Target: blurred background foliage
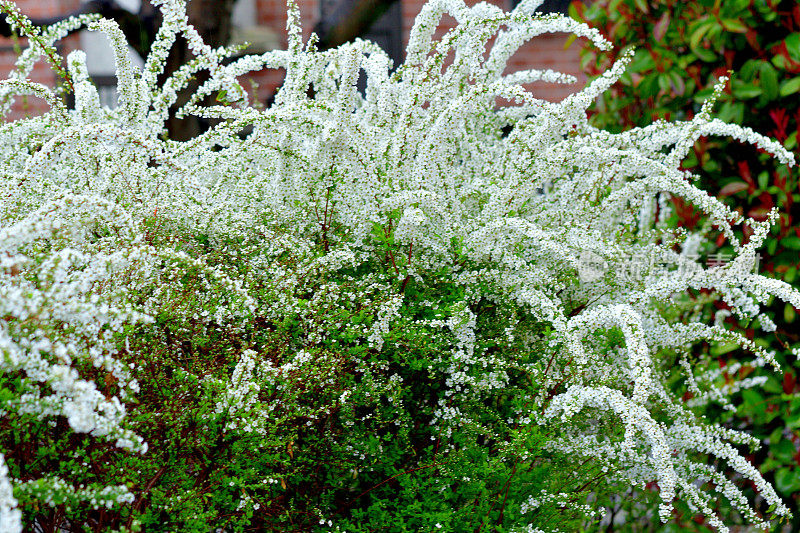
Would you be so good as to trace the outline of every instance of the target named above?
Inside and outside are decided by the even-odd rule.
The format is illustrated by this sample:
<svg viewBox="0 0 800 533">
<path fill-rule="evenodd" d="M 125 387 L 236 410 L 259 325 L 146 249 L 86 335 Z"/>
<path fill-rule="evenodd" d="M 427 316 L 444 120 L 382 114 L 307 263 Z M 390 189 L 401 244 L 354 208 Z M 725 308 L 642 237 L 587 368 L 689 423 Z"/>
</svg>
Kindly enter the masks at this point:
<svg viewBox="0 0 800 533">
<path fill-rule="evenodd" d="M 768 135 L 780 141 L 800 159 L 800 3 L 796 0 L 598 0 L 588 3 L 577 0 L 570 7 L 571 16 L 599 29 L 617 47 L 608 53 L 585 47 L 581 53 L 581 64 L 590 76 L 599 75 L 629 46 L 636 48 L 635 56 L 622 81 L 595 102 L 592 119 L 597 126 L 614 131 L 646 125 L 657 119 L 674 120 L 690 119 L 712 91 L 713 84 L 723 75 L 732 76 L 725 93 L 716 106 L 716 116 Z M 800 263 L 800 197 L 798 168 L 778 165 L 756 149 L 727 138 L 704 138 L 695 144 L 693 152 L 684 162 L 684 167 L 700 175 L 701 186 L 747 216 L 761 220 L 775 206 L 781 214 L 761 255 L 759 271 L 797 286 Z M 769 311 L 778 328 L 764 343 L 777 352 L 784 374 L 764 372 L 770 376 L 764 387 L 749 389 L 737 394 L 737 413 L 716 412 L 716 418 L 735 428 L 744 429 L 763 440 L 764 446 L 749 457 L 765 474 L 793 510 L 793 523 L 776 525 L 776 531 L 800 531 L 800 364 L 789 348 L 800 344 L 800 321 L 791 305 L 776 302 Z M 691 206 L 676 200 L 674 223 L 691 229 L 701 221 Z M 720 367 L 752 356 L 738 350 L 717 352 Z M 726 325 L 752 337 L 756 334 L 750 323 L 728 316 Z M 705 251 L 723 258 L 732 250 L 721 235 L 714 248 Z M 679 528 L 707 532 L 705 525 L 687 519 Z M 744 226 L 744 238 L 752 230 Z"/>
</svg>

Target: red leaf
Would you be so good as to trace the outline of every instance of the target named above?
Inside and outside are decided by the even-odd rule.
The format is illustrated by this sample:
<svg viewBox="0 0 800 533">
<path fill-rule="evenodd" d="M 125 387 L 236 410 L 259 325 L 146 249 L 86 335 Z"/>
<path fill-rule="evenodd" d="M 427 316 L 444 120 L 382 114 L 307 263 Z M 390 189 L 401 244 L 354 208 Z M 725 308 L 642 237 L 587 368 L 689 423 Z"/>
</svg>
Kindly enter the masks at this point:
<svg viewBox="0 0 800 533">
<path fill-rule="evenodd" d="M 700 214 L 695 212 L 693 206 L 687 202 L 685 202 L 682 198 L 673 196 L 671 200 L 679 221 L 680 225 L 688 229 L 693 229 L 697 224 L 700 218 Z"/>
<path fill-rule="evenodd" d="M 742 181 L 736 181 L 738 182 L 733 182 L 726 185 L 721 189 L 719 195 L 723 197 L 731 195 L 747 189 L 750 187 L 746 182 Z"/>
<path fill-rule="evenodd" d="M 786 109 L 782 108 L 778 108 L 776 109 L 771 109 L 768 114 L 776 124 L 776 128 L 773 130 L 772 135 L 777 138 L 780 142 L 784 142 L 787 137 L 786 129 L 789 123 L 789 118 L 786 114 Z"/>
<path fill-rule="evenodd" d="M 759 221 L 765 221 L 769 213 L 769 209 L 762 206 L 758 206 L 748 211 L 747 216 L 755 219 Z"/>
<path fill-rule="evenodd" d="M 745 240 L 745 242 L 749 242 L 749 238 L 753 235 L 754 231 L 752 227 L 746 223 L 742 225 L 742 230 Z"/>
<path fill-rule="evenodd" d="M 761 51 L 761 48 L 758 42 L 758 33 L 754 28 L 749 28 L 746 34 L 746 39 L 752 48 L 757 51 Z"/>
<path fill-rule="evenodd" d="M 783 386 L 783 390 L 785 394 L 790 394 L 793 392 L 796 382 L 796 377 L 790 372 L 786 372 L 784 375 Z"/>
<path fill-rule="evenodd" d="M 738 161 L 738 167 L 740 175 L 745 182 L 747 182 L 750 187 L 748 192 L 751 193 L 754 191 L 755 185 L 751 172 L 749 168 L 749 164 L 745 161 Z"/>
<path fill-rule="evenodd" d="M 765 191 L 760 194 L 759 199 L 763 208 L 769 211 L 774 207 L 774 199 L 769 193 Z"/>
<path fill-rule="evenodd" d="M 653 35 L 658 42 L 662 41 L 667 31 L 670 21 L 670 16 L 669 11 L 665 11 L 659 19 L 655 25 L 653 31 Z"/>
<path fill-rule="evenodd" d="M 681 96 L 685 93 L 685 84 L 682 78 L 678 76 L 679 77 L 671 77 L 670 81 L 673 91 L 676 95 Z M 665 120 L 669 121 L 669 114 L 668 112 L 666 117 L 665 115 Z"/>
</svg>

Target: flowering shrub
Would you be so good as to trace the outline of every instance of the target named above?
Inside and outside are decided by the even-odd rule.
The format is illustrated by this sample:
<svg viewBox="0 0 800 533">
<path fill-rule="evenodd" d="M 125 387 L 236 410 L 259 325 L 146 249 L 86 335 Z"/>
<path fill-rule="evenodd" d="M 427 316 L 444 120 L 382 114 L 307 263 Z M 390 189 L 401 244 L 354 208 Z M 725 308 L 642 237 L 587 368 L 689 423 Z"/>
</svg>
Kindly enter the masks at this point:
<svg viewBox="0 0 800 533">
<path fill-rule="evenodd" d="M 538 1 L 523 1 L 511 14 L 484 3 L 469 8 L 459 0 L 434 0 L 423 8 L 411 33 L 405 63 L 393 72 L 387 55 L 363 40 L 323 53 L 301 40 L 296 7 L 289 4 L 289 49 L 225 62 L 233 50 L 208 48 L 187 21 L 181 0 L 162 0 L 163 26 L 141 73 L 127 62 L 123 35 L 111 20 L 83 20 L 114 42 L 119 92 L 117 109 L 102 108 L 80 52 L 70 53 L 62 73 L 76 105 L 69 110 L 52 90 L 24 79 L 32 61 L 41 56 L 62 69 L 53 42 L 71 22 L 37 33 L 8 1 L 0 4 L 31 41 L 15 75 L 0 84 L 0 95 L 33 94 L 51 102 L 50 113 L 3 125 L 0 228 L 2 385 L 0 521 L 3 531 L 20 531 L 24 522 L 45 529 L 182 530 L 476 531 L 554 531 L 591 527 L 620 496 L 640 502 L 640 511 L 667 521 L 676 513 L 703 514 L 719 531 L 738 519 L 762 527 L 789 511 L 742 452 L 758 441 L 704 419 L 708 405 L 730 407 L 729 394 L 763 382 L 746 374 L 775 360 L 772 353 L 707 313 L 686 292 L 700 290 L 767 332 L 773 326 L 760 307 L 774 296 L 800 308 L 800 294 L 787 284 L 752 273 L 757 250 L 773 223 L 748 220 L 694 186 L 680 164 L 699 135 L 725 135 L 751 142 L 789 164 L 794 158 L 780 145 L 751 131 L 710 117 L 723 81 L 691 122 L 654 124 L 613 135 L 588 124 L 585 108 L 623 74 L 629 53 L 585 89 L 556 104 L 538 100 L 519 84 L 533 80 L 570 81 L 548 70 L 504 74 L 506 61 L 523 42 L 545 32 L 568 31 L 590 38 L 600 49 L 611 46 L 595 30 L 559 15 L 533 15 Z M 210 78 L 180 111 L 219 120 L 218 125 L 187 143 L 168 140 L 164 125 L 179 90 L 201 69 Z M 269 110 L 251 108 L 236 77 L 262 67 L 286 68 L 286 81 Z M 692 231 L 671 228 L 668 202 L 679 197 L 707 215 L 709 223 Z M 198 57 L 158 84 L 166 53 L 180 33 Z M 698 347 L 738 343 L 753 355 L 749 362 L 724 368 Z M 732 243 L 735 259 L 707 269 L 693 255 L 707 250 L 718 232 Z M 431 37 L 444 12 L 459 23 L 437 43 Z M 760 498 L 750 502 L 741 490 L 744 482 L 756 485 Z M 738 240 L 733 228 L 747 222 L 754 232 Z M 199 100 L 215 93 L 220 105 L 200 107 Z M 680 380 L 669 379 L 676 364 L 685 372 Z M 367 76 L 363 95 L 355 89 L 359 76 Z"/>
</svg>

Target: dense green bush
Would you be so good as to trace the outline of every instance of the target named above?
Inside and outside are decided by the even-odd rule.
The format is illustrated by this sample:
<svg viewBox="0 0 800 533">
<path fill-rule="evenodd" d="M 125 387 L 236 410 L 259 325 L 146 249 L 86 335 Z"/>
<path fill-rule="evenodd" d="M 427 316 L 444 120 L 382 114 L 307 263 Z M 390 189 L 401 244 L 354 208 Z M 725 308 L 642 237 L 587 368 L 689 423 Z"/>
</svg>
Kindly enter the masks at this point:
<svg viewBox="0 0 800 533">
<path fill-rule="evenodd" d="M 732 81 L 720 99 L 719 117 L 773 136 L 787 148 L 797 153 L 800 130 L 800 4 L 794 0 L 752 0 L 679 2 L 663 0 L 600 0 L 585 8 L 580 2 L 573 5 L 573 15 L 600 29 L 619 48 L 605 53 L 587 47 L 582 55 L 583 65 L 598 74 L 628 46 L 636 47 L 635 57 L 619 83 L 599 98 L 591 119 L 595 125 L 616 130 L 648 124 L 658 118 L 686 118 L 694 115 L 720 75 L 733 71 Z M 775 164 L 768 156 L 728 139 L 708 137 L 699 139 L 682 166 L 700 174 L 699 185 L 741 213 L 762 220 L 774 206 L 781 212 L 761 254 L 761 272 L 797 285 L 800 262 L 800 193 L 797 169 Z M 739 416 L 747 419 L 751 432 L 768 445 L 752 456 L 754 461 L 764 464 L 768 476 L 795 510 L 794 528 L 800 528 L 800 478 L 797 474 L 800 462 L 800 361 L 788 348 L 800 340 L 795 308 L 776 301 L 768 310 L 778 329 L 768 341 L 786 370 L 783 375 L 770 376 L 762 389 L 745 391 L 741 394 Z M 696 211 L 677 200 L 679 223 L 691 227 L 700 219 Z M 749 322 L 727 317 L 728 326 L 750 335 Z M 728 364 L 740 359 L 741 351 L 718 351 L 717 355 Z M 730 248 L 720 241 L 719 258 L 729 256 Z M 738 427 L 738 421 L 728 420 L 727 425 Z"/>
<path fill-rule="evenodd" d="M 739 522 L 765 527 L 788 517 L 788 508 L 745 455 L 759 443 L 745 434 L 708 421 L 705 415 L 731 406 L 727 396 L 764 383 L 747 375 L 779 362 L 757 342 L 773 324 L 760 310 L 774 297 L 800 308 L 800 293 L 785 283 L 753 273 L 757 251 L 777 214 L 762 222 L 742 216 L 688 182 L 680 164 L 698 137 L 712 133 L 741 137 L 790 165 L 793 156 L 772 140 L 710 116 L 722 82 L 692 120 L 611 133 L 589 125 L 585 109 L 624 74 L 626 56 L 590 85 L 557 105 L 538 100 L 520 85 L 534 80 L 569 81 L 550 70 L 504 74 L 507 59 L 526 41 L 542 32 L 571 31 L 609 49 L 597 32 L 566 17 L 533 15 L 538 2 L 522 1 L 512 14 L 483 3 L 470 8 L 458 0 L 436 0 L 425 6 L 414 24 L 404 64 L 393 72 L 387 55 L 363 40 L 322 53 L 301 40 L 297 8 L 289 4 L 289 49 L 229 61 L 235 50 L 208 48 L 187 21 L 181 0 L 161 0 L 164 25 L 141 72 L 129 64 L 121 31 L 112 21 L 87 18 L 38 31 L 7 1 L 0 5 L 31 44 L 10 79 L 0 83 L 0 99 L 6 111 L 16 94 L 33 94 L 49 101 L 50 112 L 0 126 L 0 451 L 0 530 L 79 531 L 574 531 L 595 528 L 607 510 L 625 501 L 629 520 L 702 516 L 720 530 Z M 79 50 L 62 62 L 53 43 L 81 22 L 110 35 L 116 53 L 119 106 L 103 108 Z M 199 70 L 209 75 L 192 100 L 176 112 L 218 120 L 214 128 L 187 142 L 170 141 L 164 126 L 180 91 Z M 251 107 L 237 77 L 263 67 L 286 69 L 286 81 L 268 110 Z M 697 302 L 698 292 L 758 327 L 759 336 L 738 333 Z M 712 221 L 691 230 L 675 229 L 668 199 L 680 198 Z M 197 57 L 159 84 L 166 55 L 181 34 Z M 39 56 L 51 62 L 65 80 L 58 92 L 25 79 Z M 707 268 L 696 256 L 712 250 L 719 233 L 733 243 L 730 263 Z M 737 366 L 720 366 L 714 354 L 735 344 L 752 355 Z M 459 22 L 440 41 L 431 38 L 445 12 Z M 745 243 L 733 233 L 744 223 L 754 232 Z M 73 94 L 75 107 L 67 109 L 61 95 Z M 358 76 L 366 76 L 365 93 L 357 91 Z M 220 105 L 198 105 L 214 94 Z M 751 483 L 759 497 L 744 494 Z"/>
</svg>

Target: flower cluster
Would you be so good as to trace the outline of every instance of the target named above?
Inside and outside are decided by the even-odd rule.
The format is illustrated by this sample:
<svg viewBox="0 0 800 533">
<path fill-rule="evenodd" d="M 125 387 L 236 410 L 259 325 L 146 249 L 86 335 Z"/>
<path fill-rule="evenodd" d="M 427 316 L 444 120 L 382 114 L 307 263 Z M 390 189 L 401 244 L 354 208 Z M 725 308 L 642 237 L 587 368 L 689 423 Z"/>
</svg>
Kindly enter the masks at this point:
<svg viewBox="0 0 800 533">
<path fill-rule="evenodd" d="M 237 363 L 213 375 L 187 377 L 216 398 L 203 421 L 222 424 L 226 433 L 268 436 L 272 421 L 300 424 L 297 435 L 326 427 L 328 449 L 363 460 L 351 478 L 377 470 L 387 443 L 350 438 L 351 427 L 392 427 L 400 443 L 424 428 L 424 446 L 413 445 L 413 472 L 461 456 L 468 440 L 505 464 L 563 461 L 594 465 L 606 475 L 592 489 L 595 496 L 658 483 L 660 519 L 668 522 L 678 499 L 725 531 L 714 504 L 721 497 L 754 525 L 768 523 L 741 489 L 740 477 L 751 481 L 778 518 L 789 512 L 759 472 L 731 444 L 752 443 L 746 435 L 705 422 L 701 408 L 712 401 L 730 407 L 729 394 L 764 381 L 718 368 L 701 345 L 736 342 L 754 354 L 750 370 L 777 363 L 771 353 L 702 312 L 694 294 L 717 300 L 734 316 L 770 327 L 760 309 L 773 296 L 800 308 L 800 292 L 752 271 L 772 219 L 762 224 L 745 218 L 696 187 L 679 164 L 699 136 L 726 135 L 754 144 L 786 163 L 794 159 L 780 145 L 745 128 L 711 119 L 712 106 L 725 81 L 690 122 L 658 123 L 616 134 L 596 129 L 586 120 L 586 107 L 621 76 L 631 55 L 624 55 L 606 74 L 558 104 L 539 100 L 522 85 L 531 81 L 573 82 L 570 77 L 549 71 L 505 73 L 507 61 L 522 44 L 541 33 L 570 31 L 608 49 L 600 33 L 565 17 L 535 13 L 540 1 L 524 0 L 509 14 L 484 2 L 470 8 L 460 0 L 433 0 L 422 9 L 411 32 L 405 62 L 396 68 L 377 45 L 359 40 L 325 52 L 301 41 L 297 8 L 289 2 L 289 49 L 227 61 L 235 50 L 209 48 L 187 21 L 182 0 L 160 0 L 164 23 L 141 73 L 128 62 L 123 34 L 112 20 L 92 21 L 89 29 L 106 32 L 115 49 L 119 95 L 117 108 L 102 107 L 79 50 L 65 60 L 76 104 L 68 110 L 51 89 L 25 80 L 31 62 L 79 19 L 46 30 L 23 56 L 18 74 L 0 84 L 0 97 L 34 93 L 52 102 L 51 112 L 0 126 L 0 372 L 18 378 L 12 397 L 2 403 L 3 417 L 65 418 L 70 428 L 144 454 L 148 446 L 126 424 L 126 404 L 140 390 L 133 364 L 150 356 L 138 335 L 177 353 L 172 337 L 191 331 L 224 332 Z M 219 119 L 217 125 L 183 144 L 165 138 L 165 124 L 178 93 L 200 69 L 210 76 L 179 113 Z M 236 77 L 262 67 L 287 69 L 272 108 L 251 108 Z M 613 269 L 589 281 L 578 276 L 586 252 L 613 266 L 627 256 L 692 267 L 622 277 Z M 569 507 L 564 492 L 541 486 L 521 495 L 516 514 L 498 512 L 517 526 L 540 532 L 536 509 L 545 502 Z M 22 528 L 16 498 L 32 480 L 11 478 L 0 455 L 0 522 L 8 532 Z M 693 232 L 670 226 L 666 198 L 672 196 L 692 204 L 708 221 Z M 705 268 L 693 260 L 698 247 L 712 247 L 715 232 L 731 242 L 737 254 L 729 263 Z M 198 58 L 162 79 L 167 51 L 181 35 Z M 98 506 L 128 501 L 129 495 L 112 486 L 90 498 Z M 431 38 L 444 13 L 459 23 L 440 40 Z M 592 521 L 597 506 L 577 503 L 569 510 Z M 202 97 L 223 90 L 226 103 L 201 107 Z M 437 485 L 439 491 L 474 481 L 464 474 Z M 741 243 L 732 228 L 745 222 L 755 231 Z M 42 478 L 39 486 L 64 491 L 60 478 Z M 235 512 L 258 511 L 248 496 Z M 546 434 L 548 442 L 534 447 L 526 438 Z M 676 366 L 684 373 L 677 385 L 672 378 Z"/>
</svg>

